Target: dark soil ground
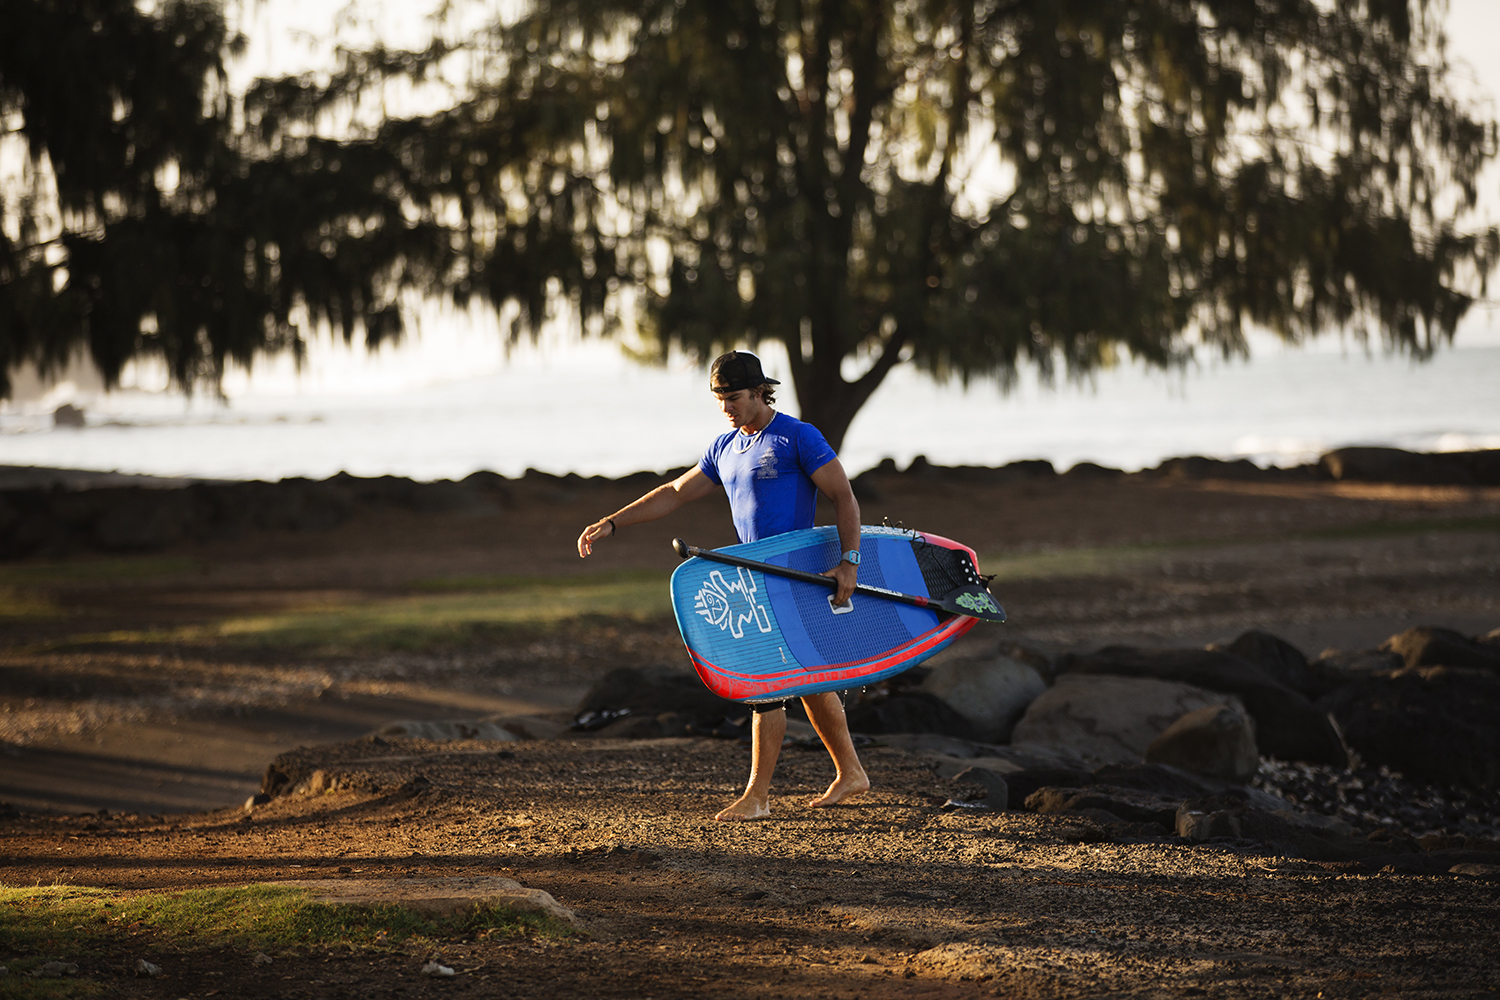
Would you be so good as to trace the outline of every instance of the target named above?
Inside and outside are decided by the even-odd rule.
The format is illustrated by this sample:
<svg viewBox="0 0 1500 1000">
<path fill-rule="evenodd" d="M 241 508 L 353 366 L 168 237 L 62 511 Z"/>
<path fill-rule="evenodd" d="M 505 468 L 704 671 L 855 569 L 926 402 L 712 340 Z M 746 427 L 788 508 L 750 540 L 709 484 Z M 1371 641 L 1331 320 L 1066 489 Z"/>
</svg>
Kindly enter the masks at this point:
<svg viewBox="0 0 1500 1000">
<path fill-rule="evenodd" d="M 1190 846 L 1167 837 L 1119 838 L 1074 817 L 940 810 L 950 787 L 905 751 L 877 747 L 864 752 L 878 789 L 858 804 L 818 811 L 796 805 L 827 783 L 828 763 L 819 752 L 789 753 L 779 773 L 781 798 L 770 822 L 731 826 L 706 819 L 742 780 L 746 753 L 731 741 L 673 739 L 658 741 L 536 741 L 498 751 L 495 744 L 351 744 L 304 753 L 305 761 L 369 780 L 364 790 L 283 797 L 249 815 L 238 809 L 147 823 L 134 818 L 18 819 L 4 824 L 6 884 L 63 883 L 147 890 L 306 879 L 388 879 L 396 896 L 404 880 L 500 874 L 548 892 L 578 913 L 589 934 L 573 941 L 467 940 L 387 953 L 284 953 L 257 967 L 250 950 L 187 954 L 138 937 L 92 971 L 118 996 L 815 997 L 1320 996 L 1493 997 L 1500 960 L 1500 883 L 1450 877 L 1358 875 L 1228 842 Z M 147 981 L 124 974 L 140 956 L 163 967 L 166 977 Z M 450 981 L 423 980 L 417 970 L 433 958 L 460 972 Z"/>
<path fill-rule="evenodd" d="M 286 952 L 255 966 L 248 951 L 185 952 L 138 933 L 86 972 L 120 997 L 724 997 L 1500 997 L 1500 884 L 1477 878 L 1357 872 L 1227 840 L 1200 845 L 1104 828 L 1072 817 L 941 809 L 953 789 L 921 758 L 891 745 L 863 751 L 873 793 L 837 809 L 802 808 L 832 777 L 825 754 L 791 748 L 782 757 L 771 821 L 738 827 L 709 819 L 743 784 L 748 753 L 733 739 L 610 740 L 579 736 L 504 744 L 371 741 L 365 735 L 394 718 L 458 719 L 504 711 L 567 714 L 591 682 L 616 666 L 686 665 L 669 619 L 609 617 L 473 631 L 456 646 L 351 652 L 260 650 L 192 638 L 195 625 L 316 602 L 374 600 L 411 592 L 419 581 L 478 574 L 559 575 L 671 569 L 674 534 L 706 546 L 727 542 L 724 511 L 707 503 L 670 523 L 635 530 L 585 564 L 571 551 L 578 529 L 639 491 L 606 484 L 526 496 L 493 518 L 372 514 L 320 535 L 250 538 L 163 554 L 159 572 L 113 576 L 109 560 L 75 560 L 71 574 L 12 565 L 13 601 L 0 654 L 0 797 L 19 809 L 0 821 L 0 885 L 91 885 L 131 892 L 308 879 L 420 879 L 499 874 L 548 892 L 577 913 L 589 933 L 572 940 L 474 939 L 386 952 Z M 1061 479 L 981 487 L 931 477 L 888 476 L 864 502 L 865 520 L 895 519 L 975 545 L 1013 624 L 966 640 L 1065 652 L 1116 642 L 1193 646 L 1261 627 L 1316 655 L 1325 648 L 1365 649 L 1414 624 L 1446 625 L 1474 635 L 1500 625 L 1500 490 L 1321 483 Z M 327 795 L 288 794 L 249 812 L 240 807 L 270 761 L 301 746 L 290 760 L 347 776 Z M 459 973 L 438 981 L 418 973 L 434 957 Z M 134 978 L 137 957 L 163 966 L 163 978 Z M 33 598 L 65 613 L 26 612 Z"/>
</svg>

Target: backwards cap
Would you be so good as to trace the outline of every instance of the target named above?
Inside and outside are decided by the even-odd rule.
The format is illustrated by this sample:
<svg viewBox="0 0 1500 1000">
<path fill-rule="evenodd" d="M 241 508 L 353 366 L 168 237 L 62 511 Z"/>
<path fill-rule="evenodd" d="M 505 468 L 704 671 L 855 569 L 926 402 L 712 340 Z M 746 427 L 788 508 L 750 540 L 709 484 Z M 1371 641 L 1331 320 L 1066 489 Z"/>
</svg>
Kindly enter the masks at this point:
<svg viewBox="0 0 1500 1000">
<path fill-rule="evenodd" d="M 754 388 L 764 384 L 779 385 L 779 381 L 765 376 L 759 358 L 753 353 L 741 351 L 732 351 L 718 357 L 711 366 L 710 379 L 711 390 L 718 393 Z"/>
</svg>

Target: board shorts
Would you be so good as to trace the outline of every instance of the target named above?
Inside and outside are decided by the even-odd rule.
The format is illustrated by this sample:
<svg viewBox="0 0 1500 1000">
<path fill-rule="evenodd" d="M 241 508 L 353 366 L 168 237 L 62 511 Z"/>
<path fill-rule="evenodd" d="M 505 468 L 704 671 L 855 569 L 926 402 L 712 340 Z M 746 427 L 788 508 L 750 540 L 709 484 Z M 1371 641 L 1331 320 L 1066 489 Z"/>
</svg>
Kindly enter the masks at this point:
<svg viewBox="0 0 1500 1000">
<path fill-rule="evenodd" d="M 755 714 L 759 714 L 786 709 L 793 699 L 788 699 L 777 702 L 761 703 L 745 703 L 747 707 Z M 836 691 L 842 705 L 847 705 L 847 691 Z"/>
</svg>

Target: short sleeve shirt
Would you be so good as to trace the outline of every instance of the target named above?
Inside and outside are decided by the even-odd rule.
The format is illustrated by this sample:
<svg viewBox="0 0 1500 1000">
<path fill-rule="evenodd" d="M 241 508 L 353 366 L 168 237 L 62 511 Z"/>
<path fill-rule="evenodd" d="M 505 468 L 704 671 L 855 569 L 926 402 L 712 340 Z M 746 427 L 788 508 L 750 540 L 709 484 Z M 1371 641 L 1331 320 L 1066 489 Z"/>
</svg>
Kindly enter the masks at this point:
<svg viewBox="0 0 1500 1000">
<path fill-rule="evenodd" d="M 813 527 L 816 507 L 817 489 L 810 476 L 837 456 L 822 434 L 814 426 L 778 412 L 757 435 L 746 435 L 736 430 L 721 436 L 710 445 L 698 467 L 711 481 L 724 487 L 729 499 L 733 520 L 740 542 L 754 541 L 788 531 Z"/>
</svg>

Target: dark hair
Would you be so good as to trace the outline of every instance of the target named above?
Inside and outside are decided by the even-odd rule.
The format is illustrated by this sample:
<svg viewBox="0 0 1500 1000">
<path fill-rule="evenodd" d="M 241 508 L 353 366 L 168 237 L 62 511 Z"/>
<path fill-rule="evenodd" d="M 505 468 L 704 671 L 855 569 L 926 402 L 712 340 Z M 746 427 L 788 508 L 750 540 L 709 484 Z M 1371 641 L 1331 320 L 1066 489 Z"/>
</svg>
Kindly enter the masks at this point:
<svg viewBox="0 0 1500 1000">
<path fill-rule="evenodd" d="M 775 386 L 768 382 L 756 386 L 750 387 L 747 391 L 757 396 L 768 406 L 775 405 Z M 711 389 L 715 394 L 722 396 L 738 390 L 720 387 Z"/>
</svg>

